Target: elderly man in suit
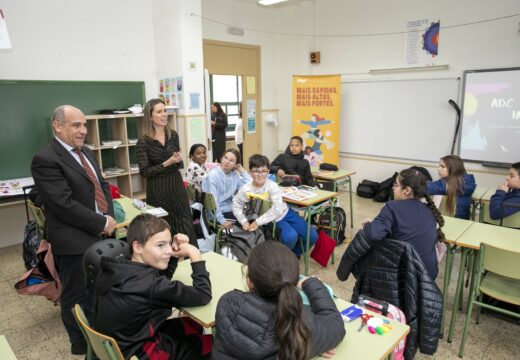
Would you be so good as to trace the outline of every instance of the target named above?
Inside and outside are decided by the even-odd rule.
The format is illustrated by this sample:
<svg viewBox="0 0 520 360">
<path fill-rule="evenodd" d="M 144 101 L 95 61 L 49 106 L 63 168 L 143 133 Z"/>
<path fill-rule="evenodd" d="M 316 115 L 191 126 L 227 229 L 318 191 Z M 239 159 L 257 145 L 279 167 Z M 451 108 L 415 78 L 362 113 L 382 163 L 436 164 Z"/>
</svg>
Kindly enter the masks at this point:
<svg viewBox="0 0 520 360">
<path fill-rule="evenodd" d="M 86 117 L 79 109 L 65 104 L 55 109 L 51 119 L 54 137 L 51 143 L 42 149 L 33 157 L 31 169 L 35 184 L 41 195 L 45 209 L 47 236 L 51 244 L 62 285 L 61 304 L 61 317 L 70 339 L 72 354 L 86 354 L 86 344 L 82 334 L 72 315 L 71 308 L 77 303 L 82 306 L 91 319 L 93 314 L 94 296 L 87 288 L 82 265 L 82 255 L 89 246 L 113 232 L 116 225 L 111 197 L 108 185 L 103 179 L 94 155 L 88 148 L 83 146 L 87 134 Z"/>
</svg>

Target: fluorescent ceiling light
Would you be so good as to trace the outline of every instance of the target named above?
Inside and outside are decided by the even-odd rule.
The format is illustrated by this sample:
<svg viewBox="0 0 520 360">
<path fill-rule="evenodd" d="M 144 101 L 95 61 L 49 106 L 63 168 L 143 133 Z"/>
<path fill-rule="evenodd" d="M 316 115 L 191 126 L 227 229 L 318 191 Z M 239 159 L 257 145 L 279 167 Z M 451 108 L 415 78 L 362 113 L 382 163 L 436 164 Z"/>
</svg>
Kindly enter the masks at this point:
<svg viewBox="0 0 520 360">
<path fill-rule="evenodd" d="M 287 1 L 288 0 L 259 0 L 258 3 L 266 6 L 275 4 Z"/>
</svg>

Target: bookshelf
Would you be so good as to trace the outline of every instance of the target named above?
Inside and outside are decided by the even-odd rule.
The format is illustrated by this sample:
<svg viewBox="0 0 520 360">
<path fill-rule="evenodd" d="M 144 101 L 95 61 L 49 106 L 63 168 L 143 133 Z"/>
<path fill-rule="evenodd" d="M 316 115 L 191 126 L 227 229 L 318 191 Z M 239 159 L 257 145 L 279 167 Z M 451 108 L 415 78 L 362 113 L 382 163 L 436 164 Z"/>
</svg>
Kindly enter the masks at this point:
<svg viewBox="0 0 520 360">
<path fill-rule="evenodd" d="M 130 114 L 110 115 L 103 114 L 99 115 L 86 115 L 88 133 L 87 134 L 85 144 L 93 151 L 100 166 L 105 175 L 105 179 L 110 183 L 119 187 L 121 194 L 131 198 L 145 199 L 146 195 L 146 179 L 139 174 L 136 158 L 136 145 L 138 138 L 142 136 L 143 130 L 143 114 Z M 168 115 L 168 123 L 171 129 L 176 129 L 176 113 L 173 112 Z"/>
</svg>

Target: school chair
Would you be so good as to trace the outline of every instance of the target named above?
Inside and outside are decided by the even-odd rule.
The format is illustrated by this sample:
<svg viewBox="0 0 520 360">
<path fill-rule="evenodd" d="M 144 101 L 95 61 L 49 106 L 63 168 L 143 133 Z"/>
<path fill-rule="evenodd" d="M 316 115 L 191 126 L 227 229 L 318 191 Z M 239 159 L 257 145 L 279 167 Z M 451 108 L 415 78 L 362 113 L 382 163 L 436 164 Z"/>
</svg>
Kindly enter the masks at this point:
<svg viewBox="0 0 520 360">
<path fill-rule="evenodd" d="M 272 204 L 272 202 L 271 201 L 263 200 L 258 199 L 257 202 L 259 201 L 261 202 L 259 212 L 258 210 L 258 215 L 261 216 L 265 213 L 271 208 Z M 274 221 L 271 223 L 272 227 L 272 238 L 275 239 L 276 239 L 276 221 Z M 253 205 L 253 208 L 257 207 Z"/>
<path fill-rule="evenodd" d="M 219 251 L 220 245 L 220 241 L 225 228 L 218 223 L 216 217 L 217 207 L 215 199 L 212 193 L 202 192 L 201 198 L 203 206 L 203 211 L 210 215 L 208 223 L 210 228 L 216 234 L 215 243 L 215 252 Z"/>
<path fill-rule="evenodd" d="M 76 304 L 72 310 L 74 317 L 78 324 L 87 342 L 87 353 L 86 360 L 93 360 L 93 352 L 101 360 L 125 360 L 125 359 L 115 339 L 109 336 L 100 333 L 91 328 L 88 320 L 85 315 L 83 310 L 79 304 Z M 132 356 L 130 360 L 138 360 L 137 356 Z"/>
<path fill-rule="evenodd" d="M 197 196 L 198 191 L 194 188 L 193 184 L 189 183 L 186 183 L 186 190 L 190 204 L 201 201 L 200 200 L 200 192 Z"/>
<path fill-rule="evenodd" d="M 469 323 L 474 305 L 478 305 L 476 323 L 479 324 L 480 320 L 480 308 L 482 307 L 515 317 L 520 319 L 520 312 L 514 312 L 482 302 L 482 298 L 483 294 L 504 302 L 518 306 L 520 306 L 520 268 L 518 264 L 520 260 L 520 253 L 506 250 L 486 244 L 481 243 L 480 250 L 476 261 L 478 261 L 478 270 L 476 274 L 476 284 L 470 292 L 469 302 L 459 354 L 459 358 L 464 356 L 464 347 L 467 335 Z"/>
<path fill-rule="evenodd" d="M 489 207 L 489 203 L 483 203 L 481 208 L 482 216 L 481 215 L 482 222 L 495 225 L 513 228 L 520 228 L 520 211 L 513 214 L 504 218 L 497 220 L 491 219 L 490 214 Z M 514 207 L 519 207 L 520 205 L 507 205 L 507 203 L 502 205 L 507 208 L 507 206 Z"/>
</svg>

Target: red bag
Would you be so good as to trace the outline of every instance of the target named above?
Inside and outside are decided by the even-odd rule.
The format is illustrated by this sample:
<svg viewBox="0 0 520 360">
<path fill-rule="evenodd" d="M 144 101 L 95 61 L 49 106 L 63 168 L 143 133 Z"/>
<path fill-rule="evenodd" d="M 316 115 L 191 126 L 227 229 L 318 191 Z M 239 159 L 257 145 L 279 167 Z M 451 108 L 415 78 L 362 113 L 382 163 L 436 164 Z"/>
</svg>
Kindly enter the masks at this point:
<svg viewBox="0 0 520 360">
<path fill-rule="evenodd" d="M 324 231 L 320 231 L 318 235 L 317 241 L 310 255 L 310 257 L 320 264 L 322 267 L 326 267 L 331 255 L 334 250 L 336 245 L 336 241 L 327 235 Z"/>
<path fill-rule="evenodd" d="M 15 290 L 22 295 L 40 295 L 45 297 L 56 304 L 59 303 L 61 292 L 61 284 L 54 262 L 54 258 L 51 249 L 51 245 L 46 240 L 42 240 L 38 249 L 37 256 L 38 262 L 36 266 L 25 273 L 19 281 L 15 285 Z"/>
<path fill-rule="evenodd" d="M 390 319 L 406 324 L 406 318 L 404 313 L 397 307 L 393 305 L 386 302 L 369 297 L 365 295 L 359 295 L 358 305 L 362 306 L 371 311 L 382 315 Z M 395 347 L 393 354 L 393 360 L 404 360 L 404 352 L 406 344 L 406 337 Z"/>
<path fill-rule="evenodd" d="M 109 189 L 111 193 L 112 199 L 116 199 L 121 198 L 121 194 L 120 193 L 119 187 L 111 184 L 109 184 Z"/>
</svg>

